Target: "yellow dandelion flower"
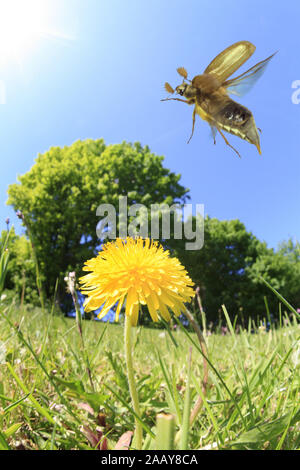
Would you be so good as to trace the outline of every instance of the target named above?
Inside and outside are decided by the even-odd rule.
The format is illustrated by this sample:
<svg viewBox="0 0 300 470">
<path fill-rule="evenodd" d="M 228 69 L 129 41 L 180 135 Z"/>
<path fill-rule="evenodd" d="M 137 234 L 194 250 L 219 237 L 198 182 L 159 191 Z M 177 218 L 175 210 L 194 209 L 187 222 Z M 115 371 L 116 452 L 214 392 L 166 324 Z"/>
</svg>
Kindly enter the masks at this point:
<svg viewBox="0 0 300 470">
<path fill-rule="evenodd" d="M 136 326 L 140 305 L 147 305 L 149 311 L 153 321 L 157 322 L 159 313 L 166 321 L 170 321 L 170 309 L 178 316 L 185 311 L 184 303 L 189 302 L 194 295 L 192 287 L 194 284 L 177 258 L 171 258 L 169 251 L 164 251 L 161 245 L 148 239 L 133 239 L 129 237 L 125 240 L 119 238 L 112 242 L 105 244 L 98 256 L 87 261 L 82 269 L 90 272 L 80 278 L 81 288 L 82 293 L 87 295 L 84 305 L 85 311 L 93 311 L 103 306 L 98 317 L 103 318 L 113 306 L 117 304 L 116 315 L 117 322 L 122 306 L 126 303 L 125 314 L 131 318 L 131 324 Z"/>
</svg>

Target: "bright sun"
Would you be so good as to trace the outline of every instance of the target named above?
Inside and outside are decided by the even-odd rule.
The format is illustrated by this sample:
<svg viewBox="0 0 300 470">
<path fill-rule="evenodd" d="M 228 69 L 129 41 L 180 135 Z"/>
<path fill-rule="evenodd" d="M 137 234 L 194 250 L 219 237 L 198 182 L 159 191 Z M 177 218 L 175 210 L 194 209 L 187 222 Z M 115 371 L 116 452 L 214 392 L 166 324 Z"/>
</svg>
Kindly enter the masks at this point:
<svg viewBox="0 0 300 470">
<path fill-rule="evenodd" d="M 46 18 L 47 14 L 46 3 L 40 0 L 0 0 L 0 62 L 15 61 L 20 61 L 28 50 L 39 36 L 43 35 L 46 30 Z"/>
</svg>

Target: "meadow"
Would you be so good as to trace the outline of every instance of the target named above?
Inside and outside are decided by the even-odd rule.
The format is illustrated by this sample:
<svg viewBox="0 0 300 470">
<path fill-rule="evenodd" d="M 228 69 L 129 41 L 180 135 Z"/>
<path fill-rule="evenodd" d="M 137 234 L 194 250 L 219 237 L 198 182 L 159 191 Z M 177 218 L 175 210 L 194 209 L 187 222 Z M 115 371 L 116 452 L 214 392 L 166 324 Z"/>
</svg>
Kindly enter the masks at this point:
<svg viewBox="0 0 300 470">
<path fill-rule="evenodd" d="M 300 357 L 299 340 L 299 325 L 294 314 L 283 312 L 280 327 L 267 330 L 263 323 L 249 322 L 249 326 L 236 332 L 224 307 L 224 322 L 227 321 L 227 333 L 222 335 L 220 330 L 204 336 L 208 357 L 203 357 L 196 334 L 180 326 L 180 321 L 177 328 L 148 328 L 141 326 L 133 328 L 133 363 L 139 398 L 143 433 L 143 449 L 260 449 L 292 450 L 300 447 L 299 372 Z M 134 415 L 128 389 L 123 342 L 124 331 L 122 317 L 119 324 L 107 324 L 97 321 L 83 321 L 81 337 L 76 320 L 58 315 L 54 309 L 43 309 L 24 305 L 20 307 L 17 302 L 6 305 L 2 302 L 0 309 L 0 449 L 62 450 L 73 449 L 123 449 L 122 445 L 129 445 L 134 427 Z M 189 422 L 190 411 L 199 397 L 202 405 L 193 423 Z M 208 368 L 208 377 L 203 384 L 204 367 Z M 170 418 L 174 426 L 162 428 Z"/>
</svg>

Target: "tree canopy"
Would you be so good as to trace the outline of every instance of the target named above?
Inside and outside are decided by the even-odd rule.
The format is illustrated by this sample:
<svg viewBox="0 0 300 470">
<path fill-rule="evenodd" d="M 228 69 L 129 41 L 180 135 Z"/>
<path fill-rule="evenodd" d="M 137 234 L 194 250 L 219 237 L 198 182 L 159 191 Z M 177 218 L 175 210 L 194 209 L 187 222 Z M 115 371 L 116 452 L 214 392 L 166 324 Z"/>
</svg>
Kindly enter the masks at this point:
<svg viewBox="0 0 300 470">
<path fill-rule="evenodd" d="M 265 297 L 271 311 L 276 317 L 278 313 L 278 300 L 261 280 L 261 276 L 266 280 L 296 307 L 300 305 L 300 289 L 299 285 L 300 271 L 299 243 L 293 244 L 290 240 L 276 251 L 267 247 L 266 243 L 259 240 L 251 232 L 247 231 L 243 223 L 238 220 L 228 220 L 222 221 L 206 216 L 204 223 L 204 247 L 198 251 L 185 251 L 179 243 L 174 243 L 175 251 L 186 267 L 194 282 L 199 287 L 203 305 L 208 319 L 213 321 L 217 321 L 223 303 L 232 317 L 236 315 L 245 322 L 248 317 L 266 317 Z"/>
</svg>

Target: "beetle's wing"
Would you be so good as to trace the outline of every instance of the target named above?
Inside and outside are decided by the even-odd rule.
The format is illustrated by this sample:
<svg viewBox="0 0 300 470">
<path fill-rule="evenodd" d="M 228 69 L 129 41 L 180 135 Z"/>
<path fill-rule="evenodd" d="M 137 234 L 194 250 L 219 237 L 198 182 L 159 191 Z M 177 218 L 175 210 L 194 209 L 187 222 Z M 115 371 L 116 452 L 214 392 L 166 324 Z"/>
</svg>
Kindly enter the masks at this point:
<svg viewBox="0 0 300 470">
<path fill-rule="evenodd" d="M 213 136 L 214 144 L 216 144 L 216 140 L 217 130 L 216 126 L 212 124 L 208 124 L 210 125 L 211 133 L 212 138 Z"/>
<path fill-rule="evenodd" d="M 220 82 L 222 83 L 238 69 L 243 63 L 247 61 L 254 52 L 256 48 L 253 44 L 247 41 L 240 41 L 230 46 L 223 51 L 217 56 L 215 57 L 205 70 L 204 73 L 216 75 Z"/>
<path fill-rule="evenodd" d="M 242 96 L 248 92 L 253 86 L 256 82 L 263 74 L 269 62 L 273 57 L 276 53 L 276 52 L 266 59 L 258 63 L 242 74 L 235 78 L 228 80 L 224 83 L 223 82 L 223 87 L 227 88 L 228 93 L 233 94 L 238 96 Z"/>
</svg>

